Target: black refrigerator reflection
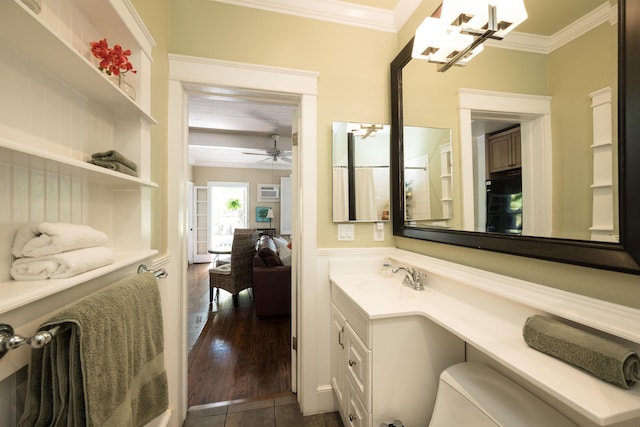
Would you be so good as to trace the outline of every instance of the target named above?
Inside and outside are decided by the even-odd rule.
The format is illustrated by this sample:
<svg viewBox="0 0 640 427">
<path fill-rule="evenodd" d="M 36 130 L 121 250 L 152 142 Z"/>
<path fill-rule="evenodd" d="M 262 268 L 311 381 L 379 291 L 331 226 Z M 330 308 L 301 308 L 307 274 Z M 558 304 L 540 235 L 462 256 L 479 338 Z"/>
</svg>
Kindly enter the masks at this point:
<svg viewBox="0 0 640 427">
<path fill-rule="evenodd" d="M 486 226 L 486 231 L 490 232 L 520 235 L 522 232 L 522 186 L 521 173 L 511 171 L 507 174 L 498 176 L 486 182 L 487 199 Z"/>
</svg>

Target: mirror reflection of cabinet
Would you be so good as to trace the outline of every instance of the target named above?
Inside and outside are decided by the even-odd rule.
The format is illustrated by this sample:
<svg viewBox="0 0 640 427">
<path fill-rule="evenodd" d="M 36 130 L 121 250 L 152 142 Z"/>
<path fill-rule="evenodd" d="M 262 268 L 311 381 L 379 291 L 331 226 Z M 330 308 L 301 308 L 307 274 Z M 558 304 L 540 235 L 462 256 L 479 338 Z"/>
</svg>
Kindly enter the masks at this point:
<svg viewBox="0 0 640 427">
<path fill-rule="evenodd" d="M 488 135 L 486 144 L 487 150 L 487 179 L 490 179 L 492 174 L 509 170 L 521 167 L 521 141 L 520 126 L 512 128 Z"/>
<path fill-rule="evenodd" d="M 389 220 L 390 186 L 390 129 L 389 125 L 369 124 L 342 122 L 333 122 L 333 158 L 332 162 L 333 170 L 333 222 L 373 222 Z"/>
</svg>

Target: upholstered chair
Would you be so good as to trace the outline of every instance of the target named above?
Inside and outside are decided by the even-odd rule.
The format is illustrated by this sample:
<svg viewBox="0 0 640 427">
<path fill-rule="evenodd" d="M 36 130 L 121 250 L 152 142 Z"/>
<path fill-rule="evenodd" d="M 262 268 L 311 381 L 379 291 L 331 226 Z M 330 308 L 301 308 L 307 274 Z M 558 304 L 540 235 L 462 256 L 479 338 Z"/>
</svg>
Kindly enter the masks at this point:
<svg viewBox="0 0 640 427">
<path fill-rule="evenodd" d="M 231 256 L 230 263 L 215 267 L 210 270 L 210 303 L 213 303 L 214 292 L 215 288 L 220 289 L 224 289 L 232 294 L 234 307 L 238 305 L 238 293 L 245 289 L 251 288 L 253 284 L 253 259 L 256 248 L 256 243 L 258 239 L 258 232 L 254 229 L 235 229 L 231 250 Z"/>
</svg>

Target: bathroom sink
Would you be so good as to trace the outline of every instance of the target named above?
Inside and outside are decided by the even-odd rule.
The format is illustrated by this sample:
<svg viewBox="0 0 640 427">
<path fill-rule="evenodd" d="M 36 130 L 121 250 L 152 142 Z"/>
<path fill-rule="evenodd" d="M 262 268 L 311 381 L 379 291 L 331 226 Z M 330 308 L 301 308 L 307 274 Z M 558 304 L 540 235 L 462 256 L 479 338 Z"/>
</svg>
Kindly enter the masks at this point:
<svg viewBox="0 0 640 427">
<path fill-rule="evenodd" d="M 377 274 L 332 277 L 332 281 L 367 313 L 372 319 L 382 315 L 391 315 L 395 312 L 407 312 L 413 308 L 418 311 L 423 302 L 428 300 L 430 292 L 428 286 L 422 291 L 417 291 L 402 283 L 404 275 L 398 274 L 388 277 Z"/>
</svg>

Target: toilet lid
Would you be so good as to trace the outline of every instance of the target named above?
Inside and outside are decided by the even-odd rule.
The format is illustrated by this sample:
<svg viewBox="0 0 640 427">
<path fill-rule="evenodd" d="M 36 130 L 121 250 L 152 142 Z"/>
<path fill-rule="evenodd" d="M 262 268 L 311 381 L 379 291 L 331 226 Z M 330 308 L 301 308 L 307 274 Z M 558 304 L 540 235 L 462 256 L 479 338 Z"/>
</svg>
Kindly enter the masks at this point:
<svg viewBox="0 0 640 427">
<path fill-rule="evenodd" d="M 576 425 L 559 412 L 519 385 L 485 365 L 466 362 L 447 368 L 440 377 L 441 381 L 448 384 L 499 426 L 510 427 L 536 427 L 543 426 L 566 427 L 576 427 Z"/>
</svg>

